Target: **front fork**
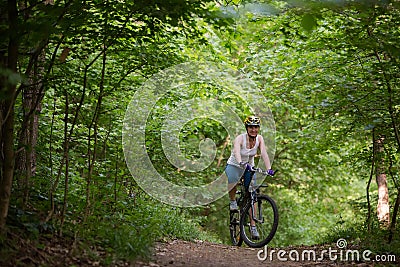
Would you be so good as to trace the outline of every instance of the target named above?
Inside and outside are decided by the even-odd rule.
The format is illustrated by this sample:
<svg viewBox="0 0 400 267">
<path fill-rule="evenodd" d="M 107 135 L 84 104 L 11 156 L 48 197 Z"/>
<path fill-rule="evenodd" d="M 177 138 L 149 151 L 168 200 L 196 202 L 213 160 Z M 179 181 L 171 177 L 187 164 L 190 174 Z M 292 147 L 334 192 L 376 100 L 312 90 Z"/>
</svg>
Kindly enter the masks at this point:
<svg viewBox="0 0 400 267">
<path fill-rule="evenodd" d="M 251 206 L 250 208 L 251 212 L 251 216 L 252 220 L 258 223 L 263 223 L 264 221 L 262 214 L 261 203 L 260 203 L 261 201 L 257 199 L 257 193 L 255 190 L 251 192 L 250 193 L 251 201 L 250 199 Z M 258 212 L 258 216 L 256 216 L 255 212 L 255 208 Z M 255 206 L 257 202 L 257 207 L 255 207 Z"/>
</svg>

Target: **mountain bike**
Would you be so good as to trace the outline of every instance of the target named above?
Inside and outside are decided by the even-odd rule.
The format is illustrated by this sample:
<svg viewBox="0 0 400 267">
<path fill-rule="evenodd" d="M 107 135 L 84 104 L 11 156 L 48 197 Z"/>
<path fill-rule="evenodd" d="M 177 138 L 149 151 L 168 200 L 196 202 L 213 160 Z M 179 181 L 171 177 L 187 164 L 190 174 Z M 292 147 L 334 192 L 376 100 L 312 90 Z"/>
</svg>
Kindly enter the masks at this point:
<svg viewBox="0 0 400 267">
<path fill-rule="evenodd" d="M 272 198 L 267 195 L 260 193 L 260 188 L 268 186 L 266 185 L 252 185 L 253 177 L 256 172 L 265 175 L 269 175 L 267 172 L 259 168 L 252 168 L 250 171 L 250 184 L 248 178 L 243 175 L 237 185 L 236 199 L 239 209 L 236 211 L 230 211 L 230 235 L 233 246 L 242 246 L 243 241 L 250 247 L 256 248 L 263 247 L 271 241 L 277 231 L 278 223 L 278 209 L 276 204 Z M 259 238 L 255 239 L 251 234 L 250 228 L 251 224 L 255 224 L 259 234 Z"/>
</svg>

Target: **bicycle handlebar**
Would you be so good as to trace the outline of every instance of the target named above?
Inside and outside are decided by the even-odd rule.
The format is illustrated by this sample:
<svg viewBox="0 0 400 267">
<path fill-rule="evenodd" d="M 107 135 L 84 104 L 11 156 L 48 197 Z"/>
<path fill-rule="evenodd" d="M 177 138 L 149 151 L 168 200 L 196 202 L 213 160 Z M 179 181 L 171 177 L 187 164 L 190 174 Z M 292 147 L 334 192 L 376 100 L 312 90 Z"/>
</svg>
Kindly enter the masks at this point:
<svg viewBox="0 0 400 267">
<path fill-rule="evenodd" d="M 251 171 L 252 171 L 263 174 L 263 175 L 274 176 L 274 175 L 269 174 L 268 171 L 264 170 L 260 168 L 255 168 L 253 167 Z M 274 174 L 278 171 L 273 171 L 275 172 Z"/>
<path fill-rule="evenodd" d="M 253 166 L 251 166 L 251 170 L 249 171 L 260 173 L 264 175 L 267 175 L 272 177 L 273 176 L 277 173 L 278 170 L 275 170 L 273 175 L 272 175 L 266 170 L 264 170 L 260 168 L 256 168 Z M 246 167 L 243 168 L 242 166 L 242 169 L 246 169 Z"/>
</svg>

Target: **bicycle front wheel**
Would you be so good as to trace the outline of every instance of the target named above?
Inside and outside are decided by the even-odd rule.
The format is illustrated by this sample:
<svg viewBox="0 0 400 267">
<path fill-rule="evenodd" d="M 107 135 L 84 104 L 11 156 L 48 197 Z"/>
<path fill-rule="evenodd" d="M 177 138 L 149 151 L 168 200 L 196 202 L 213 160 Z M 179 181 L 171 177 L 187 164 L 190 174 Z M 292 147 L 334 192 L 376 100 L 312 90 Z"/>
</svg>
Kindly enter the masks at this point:
<svg viewBox="0 0 400 267">
<path fill-rule="evenodd" d="M 250 201 L 247 202 L 243 210 L 240 222 L 240 230 L 243 240 L 249 247 L 258 248 L 262 247 L 269 243 L 272 239 L 277 231 L 278 223 L 278 210 L 276 204 L 273 199 L 266 195 L 259 195 L 256 201 L 252 206 Z M 256 232 L 258 232 L 258 237 L 252 228 L 252 226 L 256 226 Z"/>
<path fill-rule="evenodd" d="M 230 235 L 231 241 L 234 246 L 241 246 L 243 241 L 243 240 L 240 233 L 240 212 L 238 211 L 230 211 Z"/>
</svg>

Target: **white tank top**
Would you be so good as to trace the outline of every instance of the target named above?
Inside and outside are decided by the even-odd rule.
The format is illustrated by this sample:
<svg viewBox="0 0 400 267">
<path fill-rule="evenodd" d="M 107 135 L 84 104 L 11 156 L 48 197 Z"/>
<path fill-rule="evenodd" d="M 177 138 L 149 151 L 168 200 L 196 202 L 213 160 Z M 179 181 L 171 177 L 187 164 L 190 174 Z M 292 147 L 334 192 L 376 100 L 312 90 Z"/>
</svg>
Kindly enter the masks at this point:
<svg viewBox="0 0 400 267">
<path fill-rule="evenodd" d="M 240 149 L 241 161 L 244 162 L 248 162 L 252 165 L 254 166 L 254 158 L 257 152 L 257 151 L 259 144 L 259 139 L 257 135 L 256 140 L 256 142 L 253 148 L 249 149 L 247 147 L 247 133 L 243 133 L 245 134 L 241 134 L 242 138 L 242 144 Z M 228 160 L 227 163 L 228 164 L 240 167 L 239 163 L 236 159 L 234 153 L 232 149 L 231 155 Z"/>
</svg>

